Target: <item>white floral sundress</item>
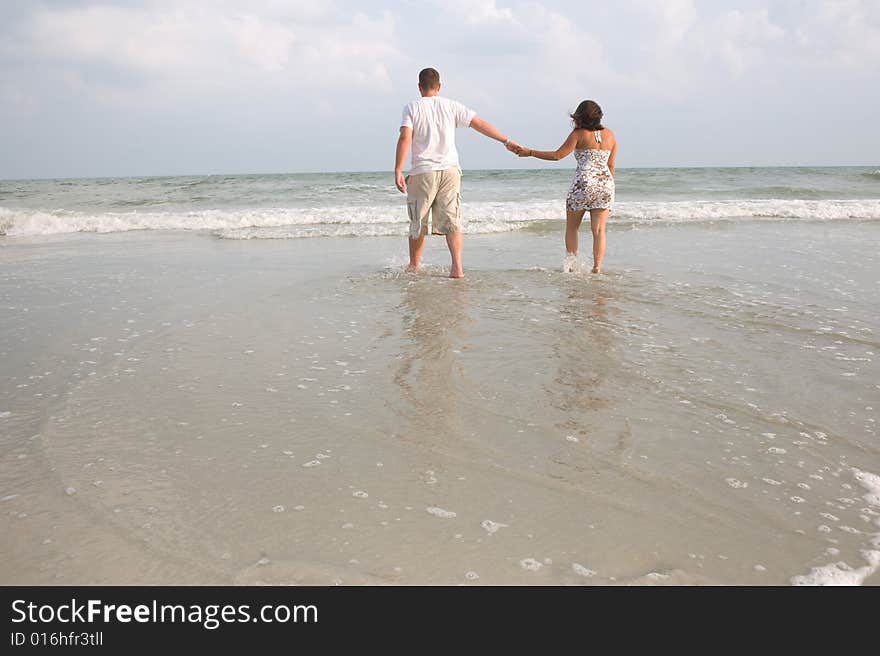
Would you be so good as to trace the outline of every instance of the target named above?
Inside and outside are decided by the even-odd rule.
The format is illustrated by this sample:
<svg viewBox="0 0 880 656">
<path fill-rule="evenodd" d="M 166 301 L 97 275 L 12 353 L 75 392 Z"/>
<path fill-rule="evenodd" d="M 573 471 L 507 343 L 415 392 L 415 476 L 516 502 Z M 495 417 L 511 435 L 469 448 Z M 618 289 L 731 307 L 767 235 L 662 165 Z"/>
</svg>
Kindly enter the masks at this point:
<svg viewBox="0 0 880 656">
<path fill-rule="evenodd" d="M 575 211 L 597 209 L 611 209 L 615 199 L 615 182 L 608 165 L 611 150 L 593 149 L 574 149 L 574 155 L 577 161 L 577 169 L 566 199 L 566 210 Z M 601 136 L 598 131 L 594 133 L 597 143 L 601 143 Z"/>
</svg>

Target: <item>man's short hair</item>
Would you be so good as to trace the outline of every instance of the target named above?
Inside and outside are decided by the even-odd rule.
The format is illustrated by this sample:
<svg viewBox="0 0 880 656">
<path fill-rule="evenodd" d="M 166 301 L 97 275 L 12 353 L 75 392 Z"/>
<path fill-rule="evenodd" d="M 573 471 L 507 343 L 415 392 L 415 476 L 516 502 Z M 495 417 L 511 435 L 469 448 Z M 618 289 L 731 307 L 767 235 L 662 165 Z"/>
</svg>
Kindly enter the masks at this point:
<svg viewBox="0 0 880 656">
<path fill-rule="evenodd" d="M 426 68 L 419 72 L 419 85 L 422 89 L 429 90 L 438 88 L 440 85 L 440 74 L 435 68 Z"/>
</svg>

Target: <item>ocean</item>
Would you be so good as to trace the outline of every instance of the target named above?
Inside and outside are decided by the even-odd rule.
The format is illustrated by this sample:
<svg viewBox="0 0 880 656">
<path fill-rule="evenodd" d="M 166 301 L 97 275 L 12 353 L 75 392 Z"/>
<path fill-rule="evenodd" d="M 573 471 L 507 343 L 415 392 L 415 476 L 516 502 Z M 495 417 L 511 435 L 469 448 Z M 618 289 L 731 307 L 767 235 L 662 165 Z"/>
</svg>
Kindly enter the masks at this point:
<svg viewBox="0 0 880 656">
<path fill-rule="evenodd" d="M 0 529 L 3 535 L 2 584 L 463 584 L 467 585 L 880 584 L 880 359 L 880 168 L 799 168 L 620 169 L 603 274 L 562 273 L 564 201 L 571 170 L 466 171 L 463 180 L 464 280 L 447 279 L 449 259 L 443 238 L 428 238 L 422 273 L 406 274 L 406 206 L 389 172 L 31 181 L 0 181 Z M 589 253 L 589 231 L 582 228 L 581 251 Z"/>
<path fill-rule="evenodd" d="M 406 235 L 407 225 L 402 219 L 402 197 L 390 182 L 390 173 L 317 173 L 313 174 L 118 178 L 24 181 L 0 181 L 0 235 L 18 237 L 84 232 L 108 233 L 129 230 L 201 230 L 225 239 Z M 852 168 L 725 168 L 619 169 L 614 224 L 621 227 L 644 227 L 682 223 L 732 220 L 771 221 L 876 220 L 880 214 L 880 169 Z M 469 234 L 494 233 L 518 230 L 557 230 L 572 171 L 558 170 L 466 171 L 463 180 L 463 214 Z"/>
</svg>

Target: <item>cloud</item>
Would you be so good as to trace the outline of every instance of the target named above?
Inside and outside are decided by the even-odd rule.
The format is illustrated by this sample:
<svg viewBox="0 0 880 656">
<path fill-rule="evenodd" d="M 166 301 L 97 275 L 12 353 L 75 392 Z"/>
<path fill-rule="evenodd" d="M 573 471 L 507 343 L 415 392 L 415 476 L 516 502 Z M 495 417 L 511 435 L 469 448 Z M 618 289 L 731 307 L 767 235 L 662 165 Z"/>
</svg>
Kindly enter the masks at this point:
<svg viewBox="0 0 880 656">
<path fill-rule="evenodd" d="M 641 69 L 631 71 L 642 92 L 663 94 L 664 89 L 671 89 L 674 95 L 685 95 L 709 85 L 723 84 L 751 75 L 763 80 L 794 77 L 805 78 L 820 72 L 846 77 L 864 75 L 880 61 L 880 4 L 873 0 L 804 0 L 798 6 L 770 3 L 760 8 L 723 10 L 706 3 L 696 3 L 691 0 L 669 0 L 662 2 L 632 0 L 624 6 L 630 17 L 649 24 L 641 33 L 631 35 L 630 43 L 637 42 L 644 56 L 639 62 Z"/>
<path fill-rule="evenodd" d="M 812 65 L 825 71 L 876 72 L 880 61 L 880 4 L 874 0 L 821 0 L 813 3 L 804 11 L 802 21 L 794 30 L 795 42 L 799 48 L 799 55 L 809 61 Z"/>
<path fill-rule="evenodd" d="M 809 0 L 807 12 L 790 12 L 784 25 L 766 8 L 719 11 L 720 6 L 686 0 L 630 0 L 617 7 L 568 10 L 535 1 L 473 0 L 437 0 L 431 4 L 359 11 L 339 0 L 331 2 L 256 0 L 247 4 L 230 0 L 212 2 L 154 0 L 111 5 L 91 2 L 37 5 L 6 34 L 0 52 L 11 61 L 42 62 L 46 69 L 79 93 L 91 93 L 107 102 L 146 101 L 155 105 L 157 98 L 229 93 L 242 88 L 274 94 L 301 91 L 305 102 L 321 102 L 315 95 L 343 87 L 388 94 L 404 68 L 450 62 L 451 69 L 472 79 L 462 87 L 488 100 L 497 94 L 523 96 L 510 85 L 525 84 L 534 92 L 559 100 L 572 95 L 571 89 L 596 89 L 607 94 L 634 92 L 655 99 L 684 98 L 699 90 L 765 70 L 779 72 L 786 66 L 802 69 L 867 68 L 880 58 L 880 5 L 870 0 Z"/>
<path fill-rule="evenodd" d="M 693 0 L 666 0 L 659 2 L 652 0 L 632 0 L 627 7 L 629 12 L 649 19 L 653 24 L 652 34 L 656 36 L 654 41 L 673 46 L 681 43 L 687 34 L 697 22 L 697 12 Z"/>
<path fill-rule="evenodd" d="M 226 168 L 275 169 L 334 167 L 344 158 L 347 168 L 375 167 L 387 163 L 385 137 L 393 133 L 401 105 L 413 96 L 418 69 L 435 65 L 443 74 L 444 92 L 465 102 L 513 135 L 554 143 L 568 128 L 567 112 L 587 96 L 601 102 L 614 129 L 629 130 L 627 152 L 656 162 L 670 126 L 687 128 L 689 135 L 676 154 L 713 152 L 706 160 L 725 161 L 719 145 L 729 140 L 730 161 L 745 157 L 736 136 L 717 133 L 717 123 L 747 121 L 785 142 L 830 115 L 843 117 L 841 143 L 858 144 L 860 152 L 880 149 L 872 113 L 880 86 L 880 4 L 875 0 L 801 0 L 797 3 L 717 0 L 624 0 L 599 4 L 567 0 L 433 0 L 428 2 L 277 0 L 18 0 L 0 3 L 0 141 L 34 148 L 30 161 L 89 161 L 81 151 L 62 153 L 78 139 L 114 155 L 137 136 L 145 157 L 176 167 L 181 152 L 189 153 L 192 169 L 220 167 L 216 153 L 226 154 Z M 505 165 L 493 145 L 467 133 L 465 150 L 483 165 Z M 20 154 L 0 150 L 0 176 L 16 169 Z M 339 135 L 340 126 L 358 131 L 357 152 Z M 276 163 L 263 163 L 267 152 L 276 153 Z"/>
<path fill-rule="evenodd" d="M 763 66 L 771 59 L 770 54 L 785 37 L 785 30 L 773 22 L 766 9 L 719 11 L 706 3 L 697 4 L 689 0 L 673 0 L 666 2 L 648 2 L 644 0 L 633 0 L 624 5 L 626 19 L 634 21 L 638 29 L 628 36 L 625 47 L 633 49 L 638 56 L 623 54 L 622 65 L 634 87 L 644 96 L 668 100 L 688 97 L 693 94 L 742 77 L 756 66 Z"/>
<path fill-rule="evenodd" d="M 491 24 L 511 24 L 515 22 L 512 8 L 499 8 L 496 0 L 445 0 L 447 1 L 434 3 L 438 10 L 450 11 L 454 16 L 462 18 L 464 23 L 472 25 Z"/>
<path fill-rule="evenodd" d="M 483 106 L 518 104 L 529 98 L 532 106 L 572 101 L 572 96 L 582 93 L 578 89 L 622 82 L 621 78 L 608 63 L 600 35 L 577 24 L 571 14 L 553 9 L 539 2 L 516 2 L 504 5 L 494 0 L 469 1 L 461 0 L 437 0 L 431 4 L 436 17 L 433 27 L 437 35 L 444 35 L 435 41 L 412 41 L 402 49 L 412 55 L 413 66 L 436 60 L 447 80 L 454 80 L 456 89 Z M 433 54 L 438 51 L 445 53 L 442 59 Z M 406 30 L 401 30 L 401 36 L 407 39 Z"/>
<path fill-rule="evenodd" d="M 18 87 L 7 84 L 0 84 L 0 104 L 4 105 L 10 111 L 20 115 L 25 115 L 34 111 L 36 107 L 36 103 L 33 97 L 22 89 Z"/>
<path fill-rule="evenodd" d="M 391 87 L 386 62 L 396 55 L 393 17 L 387 12 L 371 15 L 340 10 L 325 4 L 322 11 L 307 11 L 308 3 L 257 3 L 246 6 L 229 3 L 155 2 L 137 6 L 115 6 L 96 4 L 75 7 L 39 6 L 20 24 L 4 53 L 12 59 L 38 61 L 52 69 L 73 88 L 86 94 L 90 90 L 103 100 L 116 102 L 133 95 L 140 99 L 146 90 L 155 97 L 235 92 L 253 86 L 287 90 L 331 87 L 337 85 L 386 90 Z M 119 79 L 128 76 L 128 83 L 119 84 Z"/>
<path fill-rule="evenodd" d="M 749 70 L 769 60 L 768 55 L 786 35 L 785 30 L 772 22 L 766 9 L 749 11 L 732 10 L 713 18 L 697 29 L 695 41 L 698 49 L 710 63 L 714 60 L 721 63 L 736 76 L 741 76 Z"/>
</svg>

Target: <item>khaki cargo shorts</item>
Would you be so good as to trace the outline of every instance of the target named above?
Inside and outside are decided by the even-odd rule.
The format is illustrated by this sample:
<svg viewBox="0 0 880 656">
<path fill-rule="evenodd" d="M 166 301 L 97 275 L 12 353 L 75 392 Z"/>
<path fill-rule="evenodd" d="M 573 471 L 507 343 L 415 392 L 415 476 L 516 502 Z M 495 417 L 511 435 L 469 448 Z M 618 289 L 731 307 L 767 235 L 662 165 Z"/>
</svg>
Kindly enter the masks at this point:
<svg viewBox="0 0 880 656">
<path fill-rule="evenodd" d="M 410 222 L 410 238 L 415 239 L 428 234 L 428 215 L 431 214 L 432 234 L 441 235 L 456 233 L 461 231 L 461 200 L 460 189 L 461 171 L 457 168 L 448 169 L 407 176 L 407 203 Z"/>
</svg>

